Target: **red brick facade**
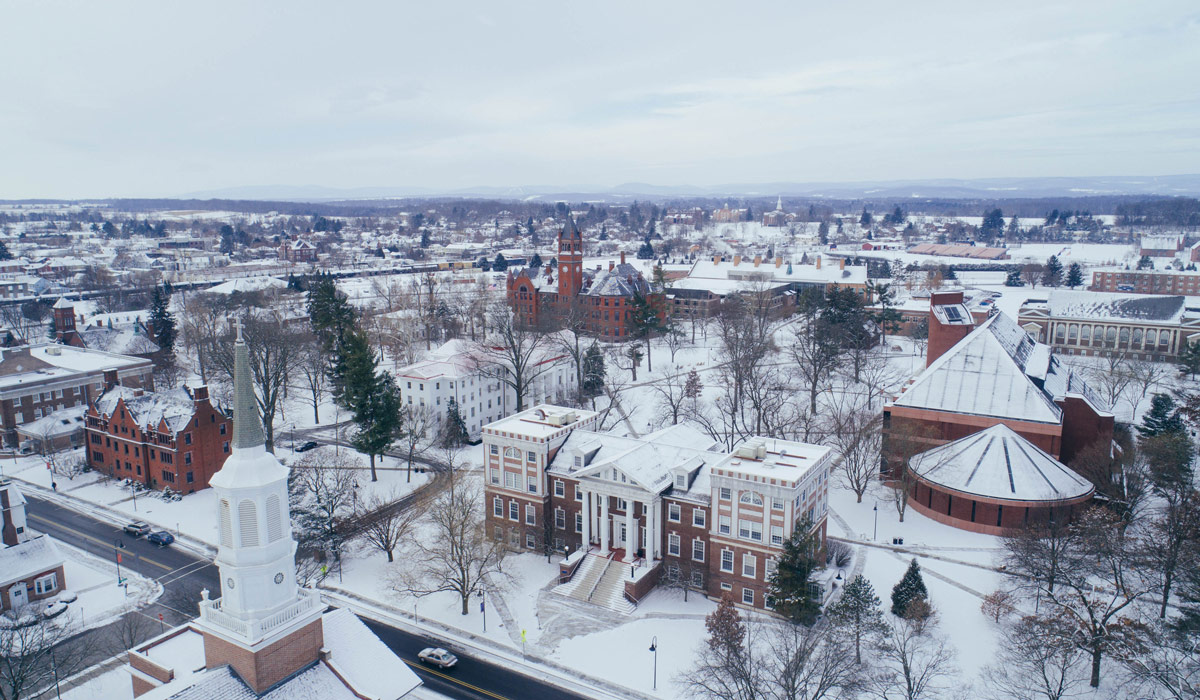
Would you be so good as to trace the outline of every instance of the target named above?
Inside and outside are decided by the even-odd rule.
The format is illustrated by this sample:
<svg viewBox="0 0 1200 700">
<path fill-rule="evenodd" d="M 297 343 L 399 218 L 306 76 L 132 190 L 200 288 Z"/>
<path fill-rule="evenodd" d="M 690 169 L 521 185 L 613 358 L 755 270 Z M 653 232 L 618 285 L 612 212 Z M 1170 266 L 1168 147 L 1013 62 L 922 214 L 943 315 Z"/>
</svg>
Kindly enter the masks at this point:
<svg viewBox="0 0 1200 700">
<path fill-rule="evenodd" d="M 51 597 L 61 592 L 65 586 L 65 574 L 64 569 L 62 565 L 55 568 L 35 573 L 17 581 L 0 587 L 0 611 L 11 609 L 10 592 L 11 588 L 23 582 L 26 587 L 26 594 L 27 602 L 31 603 Z M 54 587 L 41 593 L 36 592 L 35 581 L 51 574 L 56 574 L 56 583 Z"/>
<path fill-rule="evenodd" d="M 1071 500 L 1039 502 L 1011 501 L 955 492 L 917 478 L 912 485 L 908 505 L 917 511 L 939 522 L 969 531 L 999 536 L 1011 534 L 1030 524 L 1053 522 L 1069 522 L 1092 501 L 1092 493 Z"/>
<path fill-rule="evenodd" d="M 209 632 L 203 631 L 206 668 L 215 668 L 228 663 L 237 674 L 255 693 L 260 695 L 276 684 L 319 660 L 323 639 L 322 621 L 318 618 L 301 629 L 292 632 L 282 639 L 261 649 L 251 650 L 227 641 Z"/>
<path fill-rule="evenodd" d="M 139 425 L 133 412 L 127 409 L 124 398 L 118 400 L 110 415 L 101 413 L 94 404 L 86 415 L 85 436 L 88 466 L 116 478 L 137 480 L 152 488 L 167 488 L 187 494 L 208 487 L 209 480 L 221 467 L 229 453 L 232 436 L 232 420 L 210 404 L 207 387 L 198 387 L 191 392 L 194 402 L 192 415 L 183 429 L 173 432 L 165 419 L 154 425 Z"/>
</svg>

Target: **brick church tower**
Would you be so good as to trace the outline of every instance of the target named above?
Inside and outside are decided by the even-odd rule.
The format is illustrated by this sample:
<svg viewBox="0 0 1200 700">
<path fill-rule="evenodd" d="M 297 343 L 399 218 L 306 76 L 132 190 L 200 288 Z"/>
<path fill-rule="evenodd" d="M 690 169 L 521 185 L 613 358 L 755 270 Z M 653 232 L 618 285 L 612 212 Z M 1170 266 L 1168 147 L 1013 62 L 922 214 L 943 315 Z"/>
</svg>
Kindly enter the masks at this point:
<svg viewBox="0 0 1200 700">
<path fill-rule="evenodd" d="M 573 219 L 568 215 L 567 223 L 559 234 L 558 247 L 558 263 L 559 269 L 558 292 L 560 299 L 571 298 L 577 295 L 582 287 L 583 281 L 583 248 L 582 235 Z"/>
<path fill-rule="evenodd" d="M 319 660 L 324 640 L 321 603 L 313 592 L 297 587 L 294 563 L 296 547 L 288 510 L 287 469 L 267 449 L 250 376 L 248 354 L 239 323 L 235 352 L 233 449 L 220 471 L 210 479 L 218 504 L 219 546 L 216 561 L 221 576 L 220 599 L 209 599 L 207 590 L 201 591 L 200 616 L 195 624 L 203 633 L 206 668 L 216 668 L 227 663 L 258 696 Z"/>
<path fill-rule="evenodd" d="M 55 327 L 55 336 L 57 340 L 65 344 L 78 346 L 82 345 L 77 332 L 75 315 L 72 303 L 64 297 L 60 298 L 53 306 L 52 310 Z"/>
</svg>

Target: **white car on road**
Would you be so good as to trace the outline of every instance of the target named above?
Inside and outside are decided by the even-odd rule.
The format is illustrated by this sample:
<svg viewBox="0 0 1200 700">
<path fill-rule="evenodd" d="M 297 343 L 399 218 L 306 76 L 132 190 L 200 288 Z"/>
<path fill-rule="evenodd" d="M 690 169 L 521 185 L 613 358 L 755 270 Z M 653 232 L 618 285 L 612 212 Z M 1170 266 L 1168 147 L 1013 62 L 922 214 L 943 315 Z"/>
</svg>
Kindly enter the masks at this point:
<svg viewBox="0 0 1200 700">
<path fill-rule="evenodd" d="M 430 665 L 435 665 L 443 669 L 447 669 L 456 665 L 458 660 L 456 656 L 450 652 L 442 648 L 424 648 L 418 655 L 419 660 Z"/>
</svg>

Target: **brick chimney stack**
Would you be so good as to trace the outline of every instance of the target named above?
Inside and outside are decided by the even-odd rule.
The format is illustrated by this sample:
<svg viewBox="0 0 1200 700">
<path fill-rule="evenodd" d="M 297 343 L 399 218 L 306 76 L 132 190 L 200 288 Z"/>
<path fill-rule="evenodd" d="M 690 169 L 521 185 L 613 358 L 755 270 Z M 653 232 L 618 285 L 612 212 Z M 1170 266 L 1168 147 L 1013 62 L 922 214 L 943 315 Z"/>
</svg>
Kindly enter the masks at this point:
<svg viewBox="0 0 1200 700">
<path fill-rule="evenodd" d="M 817 255 L 819 256 L 815 256 L 815 269 L 821 269 L 822 261 L 821 256 Z"/>
<path fill-rule="evenodd" d="M 737 266 L 740 265 L 741 259 L 741 255 L 739 254 L 735 254 L 733 258 L 733 266 Z"/>
<path fill-rule="evenodd" d="M 962 291 L 932 293 L 928 325 L 927 358 L 927 367 L 975 329 L 974 320 L 968 309 L 963 305 L 964 297 Z"/>
<path fill-rule="evenodd" d="M 626 255 L 624 251 L 620 251 L 620 264 L 624 265 L 625 263 L 626 265 Z"/>
<path fill-rule="evenodd" d="M 846 262 L 845 258 L 840 258 L 839 261 L 839 269 L 844 271 Z"/>
</svg>

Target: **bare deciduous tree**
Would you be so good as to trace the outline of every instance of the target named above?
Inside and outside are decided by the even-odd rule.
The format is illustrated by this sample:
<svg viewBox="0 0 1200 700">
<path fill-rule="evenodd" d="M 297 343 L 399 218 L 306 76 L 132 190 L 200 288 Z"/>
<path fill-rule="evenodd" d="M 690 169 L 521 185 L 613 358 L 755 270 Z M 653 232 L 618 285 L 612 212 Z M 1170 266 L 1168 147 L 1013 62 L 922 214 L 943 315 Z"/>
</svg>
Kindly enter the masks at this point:
<svg viewBox="0 0 1200 700">
<path fill-rule="evenodd" d="M 1062 700 L 1083 695 L 1087 688 L 1087 675 L 1083 655 L 1079 648 L 1050 627 L 1051 621 L 1030 615 L 1004 627 L 996 661 L 984 668 L 982 675 L 986 696 L 992 700 L 1032 700 L 1039 697 L 1048 700 Z"/>
<path fill-rule="evenodd" d="M 290 376 L 303 359 L 303 339 L 306 333 L 274 320 L 262 320 L 251 317 L 245 321 L 242 333 L 248 348 L 252 381 L 265 432 L 267 450 L 273 451 L 275 418 L 281 407 L 281 399 L 285 394 Z M 234 365 L 234 343 L 230 341 L 215 344 L 212 358 L 215 365 L 219 368 L 226 383 L 232 386 Z"/>
<path fill-rule="evenodd" d="M 90 635 L 73 636 L 77 630 L 72 626 L 43 618 L 30 606 L 18 611 L 9 611 L 0 617 L 0 696 L 8 700 L 18 700 L 29 697 L 54 682 L 55 678 L 65 678 L 80 670 L 88 657 L 95 638 Z M 33 617 L 32 624 L 19 624 L 17 616 L 25 613 Z"/>
<path fill-rule="evenodd" d="M 551 369 L 550 363 L 545 363 L 549 343 L 547 334 L 540 329 L 527 326 L 519 322 L 504 303 L 495 303 L 488 314 L 492 332 L 488 339 L 475 345 L 471 362 L 475 369 L 487 376 L 494 377 L 512 389 L 516 397 L 515 411 L 523 411 L 525 395 L 537 379 Z"/>
<path fill-rule="evenodd" d="M 361 538 L 374 548 L 386 554 L 389 563 L 394 561 L 394 551 L 400 543 L 413 529 L 417 520 L 424 515 L 427 505 L 422 498 L 416 498 L 402 504 L 400 494 L 393 491 L 387 495 L 376 494 L 357 501 L 355 511 L 355 518 L 358 523 Z"/>
<path fill-rule="evenodd" d="M 884 698 L 898 697 L 907 700 L 942 697 L 950 688 L 951 679 L 957 674 L 953 652 L 944 638 L 938 636 L 932 628 L 932 618 L 917 619 L 891 617 L 887 622 L 883 641 L 878 652 L 879 672 L 873 679 L 875 690 Z"/>
<path fill-rule="evenodd" d="M 833 412 L 834 427 L 832 437 L 841 458 L 839 469 L 844 485 L 856 494 L 857 502 L 861 503 L 864 494 L 872 482 L 878 479 L 882 448 L 882 417 L 868 408 L 852 407 L 847 410 L 837 410 Z"/>
</svg>

